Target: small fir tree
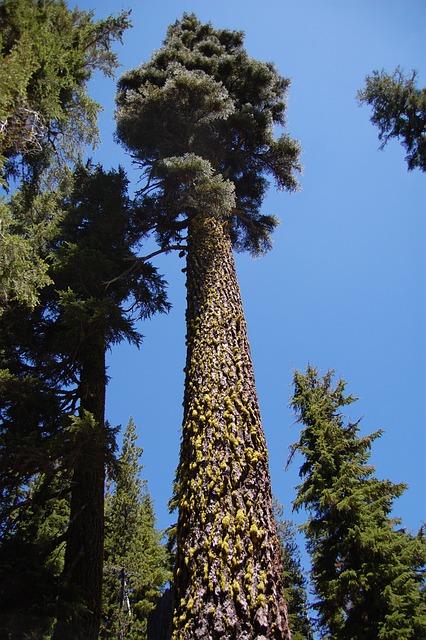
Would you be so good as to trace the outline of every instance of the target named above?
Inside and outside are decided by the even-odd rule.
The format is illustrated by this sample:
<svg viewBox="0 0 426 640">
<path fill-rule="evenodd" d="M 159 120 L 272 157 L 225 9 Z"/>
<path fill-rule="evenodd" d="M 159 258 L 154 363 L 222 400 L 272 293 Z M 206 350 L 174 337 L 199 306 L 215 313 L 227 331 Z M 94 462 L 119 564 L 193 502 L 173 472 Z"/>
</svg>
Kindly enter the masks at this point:
<svg viewBox="0 0 426 640">
<path fill-rule="evenodd" d="M 136 427 L 131 417 L 124 433 L 117 475 L 112 493 L 106 497 L 106 523 L 104 579 L 103 596 L 104 606 L 101 638 L 135 639 L 141 640 L 147 637 L 147 622 L 149 614 L 154 608 L 162 588 L 170 577 L 168 566 L 166 549 L 161 543 L 161 533 L 155 527 L 155 518 L 152 500 L 148 491 L 146 481 L 142 480 L 140 475 L 142 468 L 140 461 L 143 450 L 137 446 Z"/>
<path fill-rule="evenodd" d="M 309 521 L 304 525 L 308 550 L 312 558 L 312 580 L 317 599 L 313 606 L 318 612 L 318 626 L 329 640 L 417 640 L 425 637 L 426 625 L 424 592 L 422 591 L 426 558 L 425 539 L 420 531 L 417 537 L 396 526 L 401 522 L 390 517 L 393 501 L 405 491 L 405 485 L 377 479 L 373 476 L 374 467 L 367 464 L 372 443 L 382 434 L 381 430 L 363 438 L 359 436 L 358 422 L 345 424 L 340 409 L 354 402 L 354 397 L 345 395 L 345 382 L 341 380 L 333 387 L 332 382 L 333 372 L 328 372 L 322 379 L 316 369 L 309 366 L 305 375 L 296 372 L 294 378 L 295 392 L 291 403 L 302 426 L 299 441 L 293 445 L 292 452 L 299 451 L 304 459 L 300 472 L 302 480 L 293 506 L 297 510 L 305 506 L 309 514 Z"/>
<path fill-rule="evenodd" d="M 313 640 L 313 633 L 308 613 L 308 602 L 307 591 L 308 581 L 303 570 L 299 548 L 296 539 L 296 530 L 293 521 L 282 518 L 284 510 L 283 506 L 276 500 L 274 500 L 274 509 L 277 521 L 277 529 L 281 545 L 281 550 L 283 569 L 283 581 L 289 616 L 289 622 L 292 635 L 292 640 Z"/>
</svg>

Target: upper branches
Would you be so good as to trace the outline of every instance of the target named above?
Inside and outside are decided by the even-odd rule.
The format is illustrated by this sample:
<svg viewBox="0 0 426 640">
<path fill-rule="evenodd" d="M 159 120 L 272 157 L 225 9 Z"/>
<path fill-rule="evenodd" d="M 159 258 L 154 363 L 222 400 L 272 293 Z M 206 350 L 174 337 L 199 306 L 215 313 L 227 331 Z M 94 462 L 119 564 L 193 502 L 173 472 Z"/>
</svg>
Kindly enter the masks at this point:
<svg viewBox="0 0 426 640">
<path fill-rule="evenodd" d="M 235 247 L 258 253 L 270 247 L 269 235 L 276 224 L 276 218 L 261 215 L 260 209 L 270 176 L 274 179 L 278 187 L 291 191 L 297 188 L 296 174 L 299 169 L 299 145 L 287 135 L 274 139 L 274 126 L 285 124 L 285 96 L 289 81 L 280 77 L 272 64 L 259 62 L 249 57 L 243 47 L 243 38 L 240 32 L 214 29 L 211 24 L 202 25 L 193 14 L 184 14 L 183 18 L 170 27 L 163 47 L 153 55 L 150 61 L 124 74 L 119 81 L 117 97 L 117 138 L 130 152 L 145 174 L 147 191 L 144 198 L 147 215 L 158 221 L 157 234 L 160 242 L 178 241 L 181 222 L 198 213 L 220 215 L 228 219 Z"/>
</svg>

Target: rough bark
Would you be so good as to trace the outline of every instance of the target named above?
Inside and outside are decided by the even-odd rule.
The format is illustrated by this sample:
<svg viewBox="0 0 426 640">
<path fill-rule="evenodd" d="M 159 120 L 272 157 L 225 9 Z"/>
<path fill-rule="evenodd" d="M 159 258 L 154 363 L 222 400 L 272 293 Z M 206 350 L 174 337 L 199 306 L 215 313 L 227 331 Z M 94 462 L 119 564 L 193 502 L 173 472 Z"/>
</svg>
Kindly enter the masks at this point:
<svg viewBox="0 0 426 640">
<path fill-rule="evenodd" d="M 272 504 L 267 450 L 260 415 L 245 321 L 226 221 L 199 215 L 190 222 L 188 239 L 187 276 L 187 354 L 183 428 L 180 463 L 177 476 L 177 494 L 179 509 L 173 640 L 290 639 L 281 578 L 281 561 Z"/>
<path fill-rule="evenodd" d="M 66 595 L 69 599 L 69 604 L 58 617 L 53 640 L 97 640 L 99 632 L 102 599 L 102 580 L 104 537 L 104 492 L 105 470 L 105 429 L 104 424 L 106 373 L 105 364 L 105 345 L 103 339 L 95 337 L 85 351 L 80 378 L 81 411 L 83 419 L 86 411 L 94 418 L 94 426 L 83 427 L 78 435 L 75 445 L 76 460 L 73 474 L 71 496 L 70 519 L 67 534 L 64 568 L 62 576 Z"/>
</svg>

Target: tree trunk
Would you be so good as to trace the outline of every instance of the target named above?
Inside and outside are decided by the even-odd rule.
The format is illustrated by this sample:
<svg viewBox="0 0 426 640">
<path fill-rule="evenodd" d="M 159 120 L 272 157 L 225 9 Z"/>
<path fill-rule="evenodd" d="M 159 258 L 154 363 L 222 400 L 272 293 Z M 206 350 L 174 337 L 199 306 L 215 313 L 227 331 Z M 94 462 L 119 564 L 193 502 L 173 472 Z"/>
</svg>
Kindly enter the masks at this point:
<svg viewBox="0 0 426 640">
<path fill-rule="evenodd" d="M 217 219 L 199 216 L 191 221 L 188 236 L 187 281 L 187 354 L 183 428 L 180 462 L 177 475 L 177 494 L 179 509 L 173 640 L 219 640 L 290 639 L 281 578 L 282 566 L 273 510 L 267 450 L 260 415 L 246 327 L 227 224 Z"/>
<path fill-rule="evenodd" d="M 94 424 L 83 423 L 76 442 L 76 459 L 72 481 L 70 519 L 68 530 L 63 575 L 63 585 L 68 596 L 67 606 L 59 616 L 52 640 L 97 640 L 99 632 L 102 600 L 102 580 L 104 537 L 104 492 L 105 470 L 105 427 L 104 422 L 106 377 L 104 340 L 94 335 L 84 351 L 80 378 L 81 416 L 83 422 L 87 411 L 94 418 Z"/>
</svg>

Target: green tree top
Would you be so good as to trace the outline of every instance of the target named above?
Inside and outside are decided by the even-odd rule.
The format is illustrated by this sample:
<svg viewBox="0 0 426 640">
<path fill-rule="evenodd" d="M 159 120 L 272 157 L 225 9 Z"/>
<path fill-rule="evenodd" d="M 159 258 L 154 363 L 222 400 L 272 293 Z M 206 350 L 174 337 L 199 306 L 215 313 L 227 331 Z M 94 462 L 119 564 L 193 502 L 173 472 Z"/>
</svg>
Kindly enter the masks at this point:
<svg viewBox="0 0 426 640">
<path fill-rule="evenodd" d="M 373 112 L 371 122 L 379 128 L 379 140 L 382 141 L 382 150 L 391 138 L 399 138 L 407 153 L 406 158 L 409 171 L 417 167 L 426 172 L 426 88 L 418 88 L 416 82 L 417 74 L 414 70 L 409 78 L 398 66 L 393 73 L 389 74 L 384 71 L 373 71 L 372 75 L 366 77 L 364 88 L 358 92 L 357 97 L 361 104 L 366 103 L 372 106 Z"/>
<path fill-rule="evenodd" d="M 297 186 L 295 171 L 299 170 L 299 145 L 285 133 L 274 139 L 274 127 L 285 125 L 285 94 L 290 82 L 279 75 L 273 64 L 256 61 L 249 56 L 243 47 L 242 32 L 214 29 L 211 24 L 201 24 L 194 14 L 186 14 L 169 28 L 163 47 L 154 54 L 150 61 L 124 74 L 119 81 L 117 99 L 117 138 L 131 153 L 133 158 L 142 168 L 147 182 L 143 191 L 147 224 L 155 225 L 158 241 L 163 246 L 180 239 L 191 217 L 202 211 L 228 218 L 235 248 L 258 253 L 270 248 L 270 235 L 277 223 L 276 217 L 260 214 L 260 208 L 268 183 L 267 176 L 271 176 L 280 188 L 294 190 Z"/>
</svg>

